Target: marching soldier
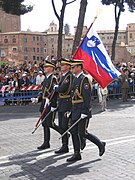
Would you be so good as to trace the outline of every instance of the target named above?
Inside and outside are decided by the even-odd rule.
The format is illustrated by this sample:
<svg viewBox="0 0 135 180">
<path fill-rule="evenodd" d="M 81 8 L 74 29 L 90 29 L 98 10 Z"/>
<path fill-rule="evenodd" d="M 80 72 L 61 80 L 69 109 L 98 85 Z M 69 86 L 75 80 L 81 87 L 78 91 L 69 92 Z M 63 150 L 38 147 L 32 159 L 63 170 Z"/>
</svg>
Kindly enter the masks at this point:
<svg viewBox="0 0 135 180">
<path fill-rule="evenodd" d="M 83 137 L 89 140 L 98 146 L 99 152 L 99 156 L 101 156 L 104 154 L 105 150 L 105 142 L 100 141 L 96 136 L 88 132 L 86 128 L 88 127 L 89 119 L 92 117 L 91 112 L 91 104 L 90 106 L 91 100 L 91 87 L 90 83 L 88 79 L 83 73 L 83 67 L 82 60 L 74 60 L 72 64 L 72 71 L 75 75 L 75 76 L 72 87 L 72 100 L 71 119 L 71 125 L 75 123 L 76 121 L 80 119 L 80 120 L 70 131 L 72 136 L 72 140 L 73 144 L 74 152 L 73 156 L 67 159 L 67 162 L 71 162 L 81 160 L 82 158 L 80 152 L 80 143 L 79 136 Z"/>
<path fill-rule="evenodd" d="M 63 132 L 67 130 L 68 129 L 69 119 L 66 115 L 67 112 L 71 111 L 71 104 L 72 106 L 71 97 L 71 88 L 73 79 L 73 75 L 70 70 L 71 68 L 71 61 L 67 59 L 62 58 L 61 61 L 60 66 L 61 64 L 61 70 L 63 74 L 59 83 L 60 84 L 55 86 L 55 90 L 58 94 L 58 125 L 59 127 Z M 69 152 L 68 143 L 69 135 L 68 133 L 63 136 L 62 139 L 62 147 L 58 150 L 54 152 L 57 154 L 65 153 Z"/>
<path fill-rule="evenodd" d="M 55 123 L 54 126 L 55 127 L 51 127 L 55 130 L 61 134 L 62 134 L 68 129 L 69 125 L 69 119 L 70 119 L 69 115 L 68 115 L 71 110 L 72 105 L 71 92 L 72 85 L 74 77 L 73 73 L 71 71 L 71 63 L 72 61 L 67 59 L 61 58 L 61 70 L 63 74 L 59 83 L 60 84 L 55 86 L 55 91 L 58 92 L 58 125 L 57 127 Z M 69 152 L 68 143 L 69 138 L 69 134 L 67 132 L 62 138 L 62 146 L 59 150 L 55 151 L 56 154 L 60 154 Z M 86 139 L 80 136 L 80 138 L 81 150 L 83 150 L 85 148 L 86 144 Z"/>
<path fill-rule="evenodd" d="M 45 68 L 44 66 L 44 71 L 46 76 L 42 84 L 42 96 L 37 100 L 38 102 L 41 101 L 40 112 L 42 113 L 44 109 L 49 102 L 49 98 L 51 97 L 54 87 L 57 83 L 56 77 L 53 74 L 55 66 L 54 64 L 49 61 L 46 61 Z M 36 148 L 40 150 L 41 150 L 45 149 L 50 148 L 50 126 L 52 125 L 55 118 L 56 111 L 55 111 L 57 108 L 57 95 L 55 92 L 54 95 L 48 107 L 47 107 L 42 119 L 46 118 L 45 119 L 42 124 L 44 132 L 44 141 L 42 145 L 38 147 Z M 33 101 L 34 102 L 35 102 L 34 98 Z"/>
</svg>

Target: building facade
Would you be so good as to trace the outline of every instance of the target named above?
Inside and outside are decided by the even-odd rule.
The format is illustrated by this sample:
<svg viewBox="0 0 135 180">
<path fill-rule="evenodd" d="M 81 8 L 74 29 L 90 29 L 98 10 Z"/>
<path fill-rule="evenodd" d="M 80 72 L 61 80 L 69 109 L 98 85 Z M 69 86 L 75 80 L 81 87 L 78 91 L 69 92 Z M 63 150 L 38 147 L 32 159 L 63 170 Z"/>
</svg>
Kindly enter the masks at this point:
<svg viewBox="0 0 135 180">
<path fill-rule="evenodd" d="M 30 61 L 39 63 L 45 58 L 49 55 L 49 59 L 56 58 L 57 56 L 57 52 L 58 30 L 57 25 L 53 22 L 51 22 L 48 29 L 44 32 L 33 32 L 29 30 L 25 31 L 20 31 L 20 20 L 19 16 L 9 15 L 0 10 L 1 15 L 0 16 L 0 31 L 1 29 L 0 38 L 0 56 L 2 60 L 9 61 L 15 63 L 15 64 L 22 63 L 25 61 L 29 62 Z M 119 30 L 118 35 L 116 47 L 116 54 L 115 61 L 121 62 L 134 61 L 135 61 L 135 23 L 130 23 L 129 25 L 128 23 L 126 30 Z M 62 38 L 62 44 L 63 42 L 62 51 L 62 56 L 66 58 L 71 58 L 71 55 L 74 38 L 74 35 L 68 35 L 68 36 L 63 33 Z M 104 45 L 110 56 L 111 56 L 111 51 L 112 47 L 111 47 L 113 40 L 114 35 L 114 31 L 110 31 L 108 30 L 106 31 L 98 31 L 98 33 Z M 82 37 L 86 34 L 87 30 L 88 30 L 86 26 L 84 26 L 83 30 Z M 10 19 L 10 23 L 9 21 L 8 19 Z M 75 26 L 75 30 L 76 32 L 76 28 Z"/>
<path fill-rule="evenodd" d="M 1 43 L 5 53 L 4 56 L 5 60 L 14 62 L 19 63 L 19 62 L 21 63 L 25 61 L 35 61 L 40 62 L 43 58 L 47 56 L 47 52 L 46 51 L 45 46 L 47 43 L 46 33 L 34 32 L 29 31 L 25 32 L 22 31 L 18 32 L 0 33 L 0 45 Z"/>
<path fill-rule="evenodd" d="M 10 32 L 20 31 L 21 29 L 21 25 L 20 16 L 8 14 L 4 12 L 4 11 L 0 9 L 0 31 L 1 33 Z"/>
</svg>

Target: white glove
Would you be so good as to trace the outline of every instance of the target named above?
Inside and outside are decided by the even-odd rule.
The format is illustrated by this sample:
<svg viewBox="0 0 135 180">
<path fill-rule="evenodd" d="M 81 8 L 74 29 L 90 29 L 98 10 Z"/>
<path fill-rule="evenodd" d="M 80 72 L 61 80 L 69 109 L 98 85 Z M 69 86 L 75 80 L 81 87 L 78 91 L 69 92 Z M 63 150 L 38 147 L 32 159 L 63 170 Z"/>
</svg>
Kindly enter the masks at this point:
<svg viewBox="0 0 135 180">
<path fill-rule="evenodd" d="M 51 107 L 51 112 L 53 112 L 58 108 Z"/>
<path fill-rule="evenodd" d="M 54 85 L 53 89 L 56 90 L 58 87 L 58 85 Z"/>
<path fill-rule="evenodd" d="M 81 114 L 81 119 L 83 119 L 87 117 L 87 115 L 85 114 Z"/>
<path fill-rule="evenodd" d="M 33 104 L 37 104 L 38 102 L 38 98 L 31 98 L 31 100 Z"/>
<path fill-rule="evenodd" d="M 66 118 L 70 118 L 68 117 L 72 114 L 71 113 L 70 111 L 66 111 L 68 112 L 64 112 L 66 113 L 64 114 Z"/>
<path fill-rule="evenodd" d="M 44 109 L 47 105 L 48 104 L 49 106 L 49 99 L 47 97 L 45 102 Z"/>
</svg>

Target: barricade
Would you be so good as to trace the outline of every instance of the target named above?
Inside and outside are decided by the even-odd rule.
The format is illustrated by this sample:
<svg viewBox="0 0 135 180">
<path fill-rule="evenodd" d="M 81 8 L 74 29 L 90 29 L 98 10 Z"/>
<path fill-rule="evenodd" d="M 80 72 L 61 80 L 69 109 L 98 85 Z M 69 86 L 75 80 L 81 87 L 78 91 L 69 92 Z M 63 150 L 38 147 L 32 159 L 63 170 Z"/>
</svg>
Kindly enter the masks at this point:
<svg viewBox="0 0 135 180">
<path fill-rule="evenodd" d="M 13 87 L 7 86 L 3 86 L 0 90 L 0 105 L 10 105 L 10 104 L 14 105 L 19 104 L 17 105 L 27 104 L 31 101 L 30 99 L 34 97 L 37 97 L 39 93 L 41 90 L 41 86 L 37 86 L 33 85 L 32 86 L 28 86 L 19 88 L 20 89 Z"/>
<path fill-rule="evenodd" d="M 37 97 L 41 90 L 41 86 L 38 86 L 32 85 L 30 86 L 22 87 L 19 89 L 14 88 L 16 87 L 4 86 L 0 89 L 0 105 L 10 105 L 10 104 L 14 105 L 18 104 L 17 105 L 29 104 L 27 103 L 31 102 L 31 98 L 36 97 Z M 121 83 L 115 84 L 116 83 L 111 83 L 108 87 L 108 99 L 117 99 L 122 98 L 122 92 Z M 134 97 L 135 95 L 135 85 L 134 83 L 130 83 L 129 86 L 129 97 Z M 93 86 L 92 93 L 92 100 L 97 99 L 97 88 L 96 90 Z"/>
<path fill-rule="evenodd" d="M 121 83 L 110 83 L 112 84 L 108 85 L 108 99 L 117 99 L 122 98 L 122 87 Z M 131 97 L 135 97 L 135 84 L 133 83 L 129 83 L 129 90 L 128 95 L 129 93 L 129 98 Z M 99 98 L 96 96 L 98 96 L 97 93 L 97 89 L 93 86 L 92 93 L 92 100 Z"/>
</svg>

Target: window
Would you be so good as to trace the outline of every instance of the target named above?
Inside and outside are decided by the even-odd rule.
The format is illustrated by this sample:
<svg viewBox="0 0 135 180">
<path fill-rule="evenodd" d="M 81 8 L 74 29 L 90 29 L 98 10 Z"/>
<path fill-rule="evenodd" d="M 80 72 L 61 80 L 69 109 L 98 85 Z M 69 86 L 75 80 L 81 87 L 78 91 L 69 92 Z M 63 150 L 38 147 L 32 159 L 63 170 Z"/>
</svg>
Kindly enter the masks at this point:
<svg viewBox="0 0 135 180">
<path fill-rule="evenodd" d="M 8 43 L 8 39 L 4 39 L 4 43 Z"/>
<path fill-rule="evenodd" d="M 43 53 L 43 48 L 42 49 L 41 47 L 40 52 Z"/>
<path fill-rule="evenodd" d="M 39 48 L 37 48 L 37 52 L 39 53 Z"/>
<path fill-rule="evenodd" d="M 42 36 L 40 36 L 40 40 L 42 43 Z"/>
<path fill-rule="evenodd" d="M 36 56 L 33 56 L 33 60 L 36 60 Z"/>
<path fill-rule="evenodd" d="M 13 38 L 12 41 L 14 43 L 16 43 L 16 38 Z"/>
<path fill-rule="evenodd" d="M 18 49 L 14 47 L 12 50 L 15 51 Z"/>
<path fill-rule="evenodd" d="M 33 48 L 33 52 L 35 52 L 35 48 Z"/>
<path fill-rule="evenodd" d="M 27 38 L 25 36 L 24 41 L 25 42 L 27 42 Z"/>
<path fill-rule="evenodd" d="M 35 36 L 33 36 L 33 41 L 35 41 Z"/>
<path fill-rule="evenodd" d="M 130 38 L 132 38 L 132 33 L 130 33 Z"/>
</svg>

